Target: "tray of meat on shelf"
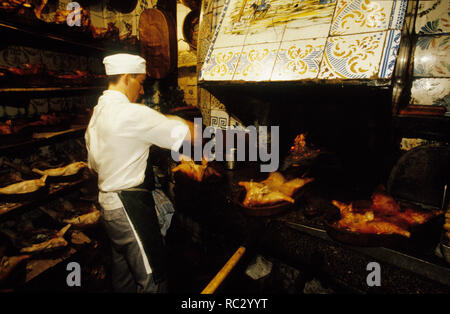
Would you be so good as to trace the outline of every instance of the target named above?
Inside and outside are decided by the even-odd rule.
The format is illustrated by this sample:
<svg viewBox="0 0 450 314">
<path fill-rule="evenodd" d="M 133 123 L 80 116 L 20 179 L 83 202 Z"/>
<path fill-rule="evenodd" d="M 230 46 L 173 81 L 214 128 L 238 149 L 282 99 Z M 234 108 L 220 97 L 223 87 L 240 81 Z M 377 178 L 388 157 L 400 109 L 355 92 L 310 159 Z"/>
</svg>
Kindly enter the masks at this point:
<svg viewBox="0 0 450 314">
<path fill-rule="evenodd" d="M 56 132 L 66 130 L 70 128 L 70 117 L 67 115 L 59 114 L 53 113 L 44 114 L 40 115 L 39 119 L 35 121 L 29 123 L 35 133 L 52 132 Z"/>
<path fill-rule="evenodd" d="M 47 182 L 52 183 L 71 182 L 79 180 L 83 177 L 83 170 L 88 167 L 87 163 L 82 161 L 73 162 L 62 166 L 54 166 L 41 164 L 42 167 L 35 167 L 31 170 L 35 173 L 43 176 L 47 176 Z"/>
<path fill-rule="evenodd" d="M 89 72 L 80 70 L 74 70 L 74 71 L 63 73 L 58 73 L 51 71 L 48 72 L 52 83 L 58 86 L 82 86 L 88 84 L 90 80 Z"/>
<path fill-rule="evenodd" d="M 367 247 L 372 247 L 381 246 L 393 248 L 407 249 L 411 248 L 420 250 L 433 246 L 433 243 L 439 240 L 440 233 L 435 230 L 439 230 L 443 222 L 443 211 L 438 209 L 426 209 L 417 205 L 396 200 L 385 192 L 377 191 L 373 193 L 371 200 L 359 200 L 348 203 L 333 200 L 332 203 L 336 208 L 336 212 L 330 212 L 326 218 L 325 225 L 326 230 L 330 237 L 340 242 L 352 245 Z"/>
<path fill-rule="evenodd" d="M 1 66 L 0 69 L 5 74 L 4 76 L 7 81 L 8 87 L 47 87 L 49 78 L 45 70 L 45 66 L 41 64 L 24 64 L 20 67 Z"/>
<path fill-rule="evenodd" d="M 32 256 L 29 254 L 21 254 L 16 250 L 12 244 L 10 239 L 6 236 L 0 233 L 0 289 L 6 288 L 13 287 L 19 282 L 23 282 L 25 278 L 26 274 L 26 261 Z"/>
<path fill-rule="evenodd" d="M 73 229 L 83 229 L 93 227 L 98 224 L 101 214 L 94 202 L 83 200 L 76 200 L 60 199 L 56 201 L 40 207 L 40 210 L 47 214 L 63 226 L 64 225 L 71 224 Z"/>
<path fill-rule="evenodd" d="M 234 201 L 245 214 L 252 216 L 270 216 L 279 214 L 291 209 L 303 194 L 305 186 L 315 180 L 312 178 L 295 178 L 288 180 L 279 172 L 272 172 L 266 179 L 260 182 L 248 181 L 239 181 L 239 186 L 244 187 L 235 196 Z"/>
<path fill-rule="evenodd" d="M 67 224 L 61 227 L 55 222 L 49 216 L 37 209 L 24 213 L 19 217 L 4 221 L 0 226 L 0 233 L 9 239 L 17 254 L 27 254 L 36 257 L 49 257 L 67 248 L 69 243 L 64 237 L 72 224 Z"/>
<path fill-rule="evenodd" d="M 32 127 L 28 125 L 28 124 L 21 120 L 7 120 L 4 122 L 0 122 L 0 145 L 7 145 L 19 143 L 27 140 L 31 138 L 33 131 Z"/>
<path fill-rule="evenodd" d="M 7 202 L 17 202 L 30 201 L 39 199 L 48 194 L 49 188 L 47 181 L 47 174 L 37 179 L 23 180 L 10 184 L 6 184 L 0 187 L 0 201 Z"/>
</svg>

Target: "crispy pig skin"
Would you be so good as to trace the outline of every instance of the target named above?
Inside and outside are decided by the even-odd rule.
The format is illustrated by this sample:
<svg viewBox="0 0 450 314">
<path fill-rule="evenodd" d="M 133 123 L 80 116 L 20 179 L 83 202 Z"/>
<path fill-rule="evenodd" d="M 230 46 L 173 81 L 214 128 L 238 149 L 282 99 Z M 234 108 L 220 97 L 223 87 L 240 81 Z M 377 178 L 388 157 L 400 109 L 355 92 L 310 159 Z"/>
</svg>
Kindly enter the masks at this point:
<svg viewBox="0 0 450 314">
<path fill-rule="evenodd" d="M 39 179 L 32 180 L 28 180 L 13 184 L 0 189 L 0 193 L 5 194 L 21 194 L 30 193 L 38 190 L 40 187 L 45 186 L 45 182 L 47 177 L 47 175 L 45 175 Z"/>
<path fill-rule="evenodd" d="M 242 205 L 249 206 L 269 205 L 285 201 L 293 204 L 296 201 L 291 197 L 295 192 L 306 184 L 313 181 L 313 178 L 296 178 L 288 182 L 280 172 L 273 172 L 269 174 L 268 178 L 260 182 L 246 181 L 240 181 L 238 184 L 246 189 L 246 195 Z"/>
<path fill-rule="evenodd" d="M 44 170 L 40 170 L 35 168 L 32 171 L 39 174 L 43 175 L 54 176 L 65 176 L 77 174 L 79 170 L 88 166 L 87 163 L 83 162 L 75 162 L 63 167 L 62 167 Z"/>
</svg>

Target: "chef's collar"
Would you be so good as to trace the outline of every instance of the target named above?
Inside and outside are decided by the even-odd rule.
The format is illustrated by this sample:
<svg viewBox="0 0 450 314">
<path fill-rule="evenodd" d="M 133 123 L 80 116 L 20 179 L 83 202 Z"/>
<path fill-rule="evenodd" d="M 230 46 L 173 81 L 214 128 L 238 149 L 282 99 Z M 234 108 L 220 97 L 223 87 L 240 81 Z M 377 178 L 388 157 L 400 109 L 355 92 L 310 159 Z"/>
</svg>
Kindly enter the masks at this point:
<svg viewBox="0 0 450 314">
<path fill-rule="evenodd" d="M 115 97 L 118 100 L 123 100 L 125 102 L 130 102 L 127 96 L 121 92 L 120 91 L 112 90 L 105 90 L 103 93 L 103 95 L 111 97 Z"/>
</svg>

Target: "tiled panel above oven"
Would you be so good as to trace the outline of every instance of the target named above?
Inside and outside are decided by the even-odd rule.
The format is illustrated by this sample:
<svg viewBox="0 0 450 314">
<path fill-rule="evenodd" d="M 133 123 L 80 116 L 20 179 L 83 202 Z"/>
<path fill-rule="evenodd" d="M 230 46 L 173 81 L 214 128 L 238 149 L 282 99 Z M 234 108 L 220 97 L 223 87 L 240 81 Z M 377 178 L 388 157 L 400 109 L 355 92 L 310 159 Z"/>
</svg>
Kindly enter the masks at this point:
<svg viewBox="0 0 450 314">
<path fill-rule="evenodd" d="M 313 79 L 317 78 L 319 71 L 319 67 L 322 60 L 323 52 L 326 41 L 326 38 L 318 38 L 316 39 L 310 39 L 294 41 L 288 41 L 282 43 L 278 53 L 274 69 L 271 77 L 271 81 L 293 80 L 308 79 Z"/>
<path fill-rule="evenodd" d="M 200 81 L 244 81 L 248 82 L 271 81 L 289 81 L 313 79 L 391 79 L 396 61 L 408 0 L 230 0 L 226 0 L 224 7 L 223 18 L 218 23 L 215 38 L 211 45 L 199 78 Z M 227 55 L 226 60 L 221 57 Z"/>
<path fill-rule="evenodd" d="M 417 34 L 435 34 L 450 33 L 450 20 L 449 16 L 450 8 L 450 0 L 425 0 L 427 1 L 420 0 L 419 3 L 416 20 L 415 26 L 415 30 Z"/>
</svg>

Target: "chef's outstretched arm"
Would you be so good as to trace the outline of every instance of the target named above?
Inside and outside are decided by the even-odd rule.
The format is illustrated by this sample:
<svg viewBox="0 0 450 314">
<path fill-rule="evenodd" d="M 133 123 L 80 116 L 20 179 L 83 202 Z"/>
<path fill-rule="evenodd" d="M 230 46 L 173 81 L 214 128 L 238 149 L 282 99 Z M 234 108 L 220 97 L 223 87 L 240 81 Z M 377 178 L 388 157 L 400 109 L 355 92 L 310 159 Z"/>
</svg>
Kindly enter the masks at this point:
<svg viewBox="0 0 450 314">
<path fill-rule="evenodd" d="M 188 126 L 189 130 L 189 132 L 190 133 L 186 134 L 185 141 L 189 141 L 192 144 L 194 144 L 194 139 L 195 141 L 194 135 L 198 135 L 201 136 L 202 132 L 202 130 L 197 130 L 197 132 L 194 132 L 194 130 L 195 126 L 193 122 L 183 119 L 177 116 L 171 115 L 165 115 L 166 117 L 170 119 L 179 121 L 183 123 Z"/>
</svg>

